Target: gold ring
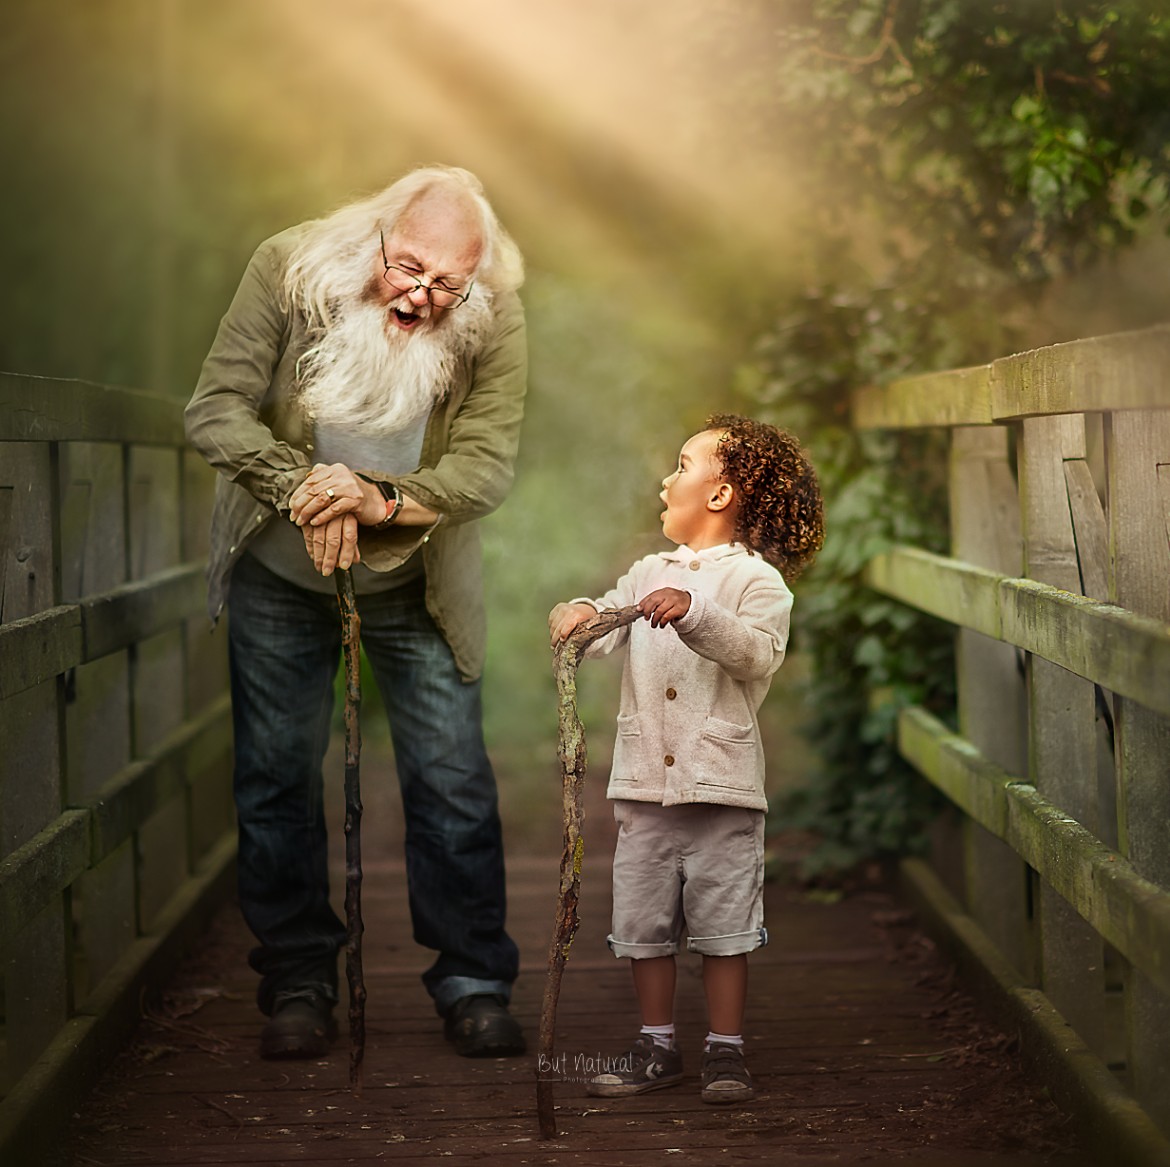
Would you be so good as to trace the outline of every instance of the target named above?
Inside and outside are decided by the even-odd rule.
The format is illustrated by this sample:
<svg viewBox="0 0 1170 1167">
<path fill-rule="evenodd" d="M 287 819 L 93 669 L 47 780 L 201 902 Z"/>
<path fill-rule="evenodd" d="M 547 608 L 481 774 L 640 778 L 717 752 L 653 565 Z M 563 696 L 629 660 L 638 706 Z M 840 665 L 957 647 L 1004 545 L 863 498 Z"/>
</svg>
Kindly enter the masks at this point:
<svg viewBox="0 0 1170 1167">
<path fill-rule="evenodd" d="M 335 495 L 333 488 L 327 488 L 325 492 L 328 498 L 333 499 Z"/>
</svg>

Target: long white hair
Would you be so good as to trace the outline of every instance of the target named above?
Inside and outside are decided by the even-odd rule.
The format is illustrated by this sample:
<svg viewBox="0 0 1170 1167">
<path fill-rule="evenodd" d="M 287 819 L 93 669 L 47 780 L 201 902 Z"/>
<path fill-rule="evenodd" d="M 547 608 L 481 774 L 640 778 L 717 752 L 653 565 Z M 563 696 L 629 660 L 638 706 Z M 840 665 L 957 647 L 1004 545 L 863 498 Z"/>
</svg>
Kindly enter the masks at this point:
<svg viewBox="0 0 1170 1167">
<path fill-rule="evenodd" d="M 372 254 L 380 230 L 389 237 L 402 216 L 421 196 L 439 187 L 468 197 L 480 214 L 484 249 L 475 275 L 476 283 L 492 293 L 513 291 L 523 284 L 524 266 L 520 251 L 497 217 L 477 177 L 466 169 L 432 164 L 415 169 L 379 193 L 342 207 L 326 217 L 309 223 L 288 264 L 283 287 L 287 302 L 303 310 L 311 328 L 328 326 L 337 302 L 359 297 L 370 281 Z"/>
</svg>

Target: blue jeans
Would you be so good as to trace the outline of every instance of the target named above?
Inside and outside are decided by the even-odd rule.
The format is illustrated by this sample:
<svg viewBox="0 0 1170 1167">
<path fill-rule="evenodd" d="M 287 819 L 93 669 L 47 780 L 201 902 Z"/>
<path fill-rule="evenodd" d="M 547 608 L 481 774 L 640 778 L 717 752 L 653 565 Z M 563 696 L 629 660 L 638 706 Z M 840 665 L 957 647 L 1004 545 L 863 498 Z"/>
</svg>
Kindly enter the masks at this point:
<svg viewBox="0 0 1170 1167">
<path fill-rule="evenodd" d="M 261 977 L 257 1002 L 269 1014 L 278 991 L 311 987 L 337 1001 L 337 954 L 345 940 L 345 927 L 330 906 L 322 770 L 329 734 L 341 636 L 339 608 L 334 596 L 304 591 L 245 554 L 233 570 L 228 614 L 235 753 L 234 787 L 239 827 L 239 894 L 245 919 L 259 942 L 248 960 Z M 407 887 L 415 941 L 440 953 L 422 979 L 441 1014 L 461 997 L 475 993 L 509 994 L 518 969 L 518 950 L 505 930 L 506 899 L 502 837 L 495 781 L 483 742 L 479 682 L 463 683 L 444 639 L 426 609 L 423 580 L 387 592 L 360 597 L 361 639 L 388 712 L 405 817 Z"/>
</svg>

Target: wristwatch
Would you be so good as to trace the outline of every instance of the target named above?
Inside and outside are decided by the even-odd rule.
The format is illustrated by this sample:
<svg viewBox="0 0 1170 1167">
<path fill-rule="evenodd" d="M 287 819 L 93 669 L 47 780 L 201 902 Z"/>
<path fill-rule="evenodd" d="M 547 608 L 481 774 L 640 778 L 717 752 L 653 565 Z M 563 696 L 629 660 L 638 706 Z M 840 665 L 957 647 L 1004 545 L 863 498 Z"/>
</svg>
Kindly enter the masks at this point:
<svg viewBox="0 0 1170 1167">
<path fill-rule="evenodd" d="M 373 479 L 360 473 L 358 477 L 376 486 L 382 495 L 386 503 L 386 513 L 384 518 L 373 526 L 373 530 L 384 530 L 394 523 L 403 505 L 402 495 L 395 483 Z"/>
</svg>

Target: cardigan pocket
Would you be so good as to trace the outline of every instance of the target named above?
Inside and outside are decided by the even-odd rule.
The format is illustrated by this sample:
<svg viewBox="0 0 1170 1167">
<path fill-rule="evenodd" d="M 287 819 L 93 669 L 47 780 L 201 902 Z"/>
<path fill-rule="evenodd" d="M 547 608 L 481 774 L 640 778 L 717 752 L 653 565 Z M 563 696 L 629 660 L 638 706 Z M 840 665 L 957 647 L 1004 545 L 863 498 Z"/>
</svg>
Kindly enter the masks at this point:
<svg viewBox="0 0 1170 1167">
<path fill-rule="evenodd" d="M 756 760 L 757 744 L 753 725 L 745 726 L 708 716 L 700 736 L 701 762 L 695 784 L 704 787 L 713 787 L 744 792 L 754 791 L 757 787 Z"/>
<path fill-rule="evenodd" d="M 613 777 L 623 783 L 633 783 L 637 781 L 642 753 L 642 737 L 639 716 L 635 715 L 618 715 L 617 720 L 617 733 L 614 745 L 613 760 Z"/>
<path fill-rule="evenodd" d="M 637 714 L 619 714 L 616 720 L 617 732 L 619 737 L 640 736 L 641 732 L 640 725 L 640 720 Z"/>
</svg>

